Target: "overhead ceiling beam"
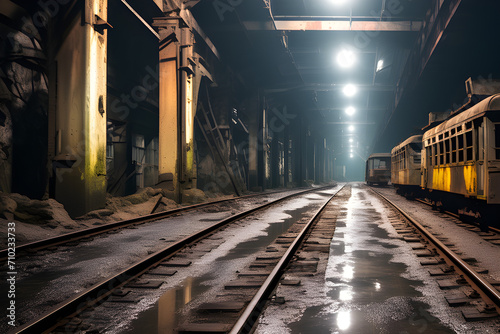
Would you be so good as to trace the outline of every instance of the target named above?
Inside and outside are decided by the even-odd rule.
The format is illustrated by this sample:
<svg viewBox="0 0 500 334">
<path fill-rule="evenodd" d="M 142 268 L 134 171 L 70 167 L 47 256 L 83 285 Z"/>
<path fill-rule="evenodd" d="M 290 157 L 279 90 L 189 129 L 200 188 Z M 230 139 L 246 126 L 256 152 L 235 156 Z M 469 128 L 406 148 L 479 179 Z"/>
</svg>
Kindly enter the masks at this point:
<svg viewBox="0 0 500 334">
<path fill-rule="evenodd" d="M 376 125 L 376 123 L 374 122 L 326 122 L 326 124 L 331 125 Z"/>
<path fill-rule="evenodd" d="M 344 112 L 346 108 L 312 108 L 311 109 L 307 109 L 308 111 L 327 112 Z M 364 108 L 356 108 L 356 112 L 375 111 L 385 111 L 389 108 L 385 107 L 366 107 Z"/>
<path fill-rule="evenodd" d="M 357 21 L 335 20 L 318 20 L 314 21 L 310 20 L 275 20 L 276 30 L 291 31 L 382 31 L 419 32 L 422 26 L 422 21 L 375 21 L 371 20 Z M 271 30 L 272 26 L 268 24 L 263 24 L 260 22 L 255 22 L 247 21 L 243 23 L 248 30 Z"/>
<path fill-rule="evenodd" d="M 297 91 L 334 91 L 343 89 L 346 86 L 343 84 L 303 84 L 299 85 L 294 85 L 288 86 L 278 87 L 263 89 L 267 93 L 278 93 L 292 91 L 296 90 Z M 380 85 L 363 84 L 359 85 L 356 85 L 358 91 L 363 91 L 374 92 L 372 91 L 381 92 L 390 92 L 395 91 L 396 87 L 392 85 Z"/>
<path fill-rule="evenodd" d="M 460 0 L 433 0 L 430 13 L 425 26 L 422 30 L 409 56 L 404 69 L 397 86 L 394 110 L 397 106 L 406 90 L 414 86 L 420 77 L 438 45 L 442 40 L 444 33 L 455 14 L 462 1 Z"/>
</svg>

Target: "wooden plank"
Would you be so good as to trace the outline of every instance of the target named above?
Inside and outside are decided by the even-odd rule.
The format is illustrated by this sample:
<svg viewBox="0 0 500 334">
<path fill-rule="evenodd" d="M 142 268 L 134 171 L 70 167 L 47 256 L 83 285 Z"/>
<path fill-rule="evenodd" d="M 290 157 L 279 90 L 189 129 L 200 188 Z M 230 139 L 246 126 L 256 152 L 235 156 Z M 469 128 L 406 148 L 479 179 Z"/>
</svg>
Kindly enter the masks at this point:
<svg viewBox="0 0 500 334">
<path fill-rule="evenodd" d="M 263 270 L 265 271 L 258 270 L 260 271 L 246 271 L 238 273 L 238 276 L 270 276 L 268 275 L 272 272 L 270 270 L 268 271 Z"/>
<path fill-rule="evenodd" d="M 176 272 L 177 274 L 177 270 L 173 269 L 170 269 L 162 267 L 158 267 L 147 272 L 147 274 L 153 275 L 166 276 L 173 276 Z"/>
<path fill-rule="evenodd" d="M 188 260 L 184 260 L 178 259 L 180 260 L 170 260 L 160 263 L 160 266 L 173 267 L 186 267 L 190 265 L 191 265 L 192 262 Z"/>
<path fill-rule="evenodd" d="M 251 289 L 260 288 L 262 285 L 262 281 L 239 280 L 235 280 L 225 284 L 225 289 Z"/>
<path fill-rule="evenodd" d="M 199 306 L 199 310 L 201 311 L 220 312 L 218 311 L 233 312 L 238 312 L 244 308 L 245 304 L 244 302 L 230 301 L 226 301 L 224 302 L 205 303 Z"/>
<path fill-rule="evenodd" d="M 231 324 L 219 323 L 186 323 L 179 326 L 176 330 L 176 332 L 181 334 L 184 333 L 191 333 L 189 334 L 198 333 L 226 333 L 231 330 L 232 326 Z"/>
<path fill-rule="evenodd" d="M 143 288 L 156 289 L 160 287 L 163 283 L 163 281 L 157 281 L 140 280 L 133 282 L 129 283 L 124 287 L 129 288 Z"/>
</svg>

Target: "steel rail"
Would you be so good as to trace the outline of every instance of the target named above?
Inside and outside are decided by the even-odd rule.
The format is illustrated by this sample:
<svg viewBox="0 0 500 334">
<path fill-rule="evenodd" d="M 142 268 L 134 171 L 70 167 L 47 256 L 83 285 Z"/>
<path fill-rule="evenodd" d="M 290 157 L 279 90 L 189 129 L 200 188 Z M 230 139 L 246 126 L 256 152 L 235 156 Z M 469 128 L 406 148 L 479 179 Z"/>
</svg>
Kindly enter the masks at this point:
<svg viewBox="0 0 500 334">
<path fill-rule="evenodd" d="M 229 333 L 231 334 L 244 333 L 250 333 L 256 321 L 262 310 L 267 299 L 275 288 L 285 268 L 297 251 L 309 230 L 319 217 L 326 207 L 339 192 L 347 186 L 345 185 L 334 194 L 320 207 L 291 244 L 262 285 L 245 309 L 240 317 Z"/>
<path fill-rule="evenodd" d="M 68 316 L 74 316 L 90 306 L 98 304 L 104 299 L 111 295 L 113 290 L 125 285 L 148 270 L 156 266 L 163 261 L 169 258 L 186 246 L 207 237 L 220 228 L 250 215 L 256 212 L 277 204 L 294 197 L 308 193 L 322 190 L 326 188 L 332 188 L 332 186 L 309 189 L 289 195 L 226 218 L 207 228 L 184 238 L 167 247 L 152 254 L 119 273 L 100 282 L 71 298 L 58 304 L 38 318 L 20 327 L 15 333 L 42 333 L 56 328 L 61 324 L 61 320 Z"/>
<path fill-rule="evenodd" d="M 426 229 L 426 228 L 391 201 L 383 195 L 375 190 L 371 188 L 370 189 L 398 211 L 412 224 L 419 230 L 421 234 L 436 246 L 442 253 L 446 257 L 461 271 L 465 274 L 465 278 L 477 286 L 485 296 L 491 300 L 496 306 L 498 311 L 500 308 L 500 292 L 497 290 L 488 282 L 482 277 L 470 266 Z"/>
<path fill-rule="evenodd" d="M 264 194 L 251 194 L 232 198 L 213 201 L 177 208 L 166 211 L 146 215 L 126 220 L 111 223 L 94 227 L 83 229 L 77 231 L 32 242 L 16 246 L 16 257 L 19 258 L 26 252 L 33 250 L 39 250 L 72 242 L 102 234 L 118 229 L 133 225 L 141 224 L 154 221 L 168 217 L 175 214 L 213 205 L 253 197 L 261 196 Z M 8 253 L 8 249 L 2 249 L 0 252 L 0 260 L 4 260 L 7 259 Z M 306 189 L 305 191 L 314 190 L 319 190 L 332 187 L 330 186 Z M 266 193 L 263 195 L 280 193 L 284 191 L 276 191 Z M 296 194 L 304 193 L 302 192 L 297 192 Z"/>
<path fill-rule="evenodd" d="M 458 219 L 460 219 L 460 215 L 449 211 L 445 211 L 443 212 L 449 215 Z M 492 226 L 488 226 L 488 229 L 495 232 L 496 233 L 500 234 L 500 229 L 497 228 Z M 417 198 L 415 200 L 423 204 L 430 206 L 432 206 L 433 205 L 429 203 L 424 200 Z M 476 226 L 478 225 L 476 224 L 475 224 Z"/>
</svg>

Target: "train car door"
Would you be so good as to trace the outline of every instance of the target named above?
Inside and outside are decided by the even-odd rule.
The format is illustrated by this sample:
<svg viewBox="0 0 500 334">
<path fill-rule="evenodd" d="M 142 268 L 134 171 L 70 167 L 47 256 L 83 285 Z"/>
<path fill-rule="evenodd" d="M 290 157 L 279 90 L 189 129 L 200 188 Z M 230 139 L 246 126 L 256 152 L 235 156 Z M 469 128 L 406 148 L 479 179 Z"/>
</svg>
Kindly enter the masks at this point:
<svg viewBox="0 0 500 334">
<path fill-rule="evenodd" d="M 428 175 L 428 171 L 431 157 L 431 146 L 425 146 L 425 142 L 423 142 L 424 147 L 421 152 L 421 188 L 427 188 Z"/>
<path fill-rule="evenodd" d="M 480 198 L 484 197 L 485 193 L 485 175 L 486 177 L 485 168 L 485 130 L 484 132 L 485 127 L 484 120 L 477 129 L 477 146 L 476 144 L 477 152 L 477 160 L 476 164 L 477 172 L 477 196 Z"/>
<path fill-rule="evenodd" d="M 485 139 L 486 139 L 485 146 L 487 175 L 488 180 L 487 185 L 487 204 L 500 204 L 500 123 L 494 123 L 486 117 L 484 123 L 486 132 Z"/>
</svg>

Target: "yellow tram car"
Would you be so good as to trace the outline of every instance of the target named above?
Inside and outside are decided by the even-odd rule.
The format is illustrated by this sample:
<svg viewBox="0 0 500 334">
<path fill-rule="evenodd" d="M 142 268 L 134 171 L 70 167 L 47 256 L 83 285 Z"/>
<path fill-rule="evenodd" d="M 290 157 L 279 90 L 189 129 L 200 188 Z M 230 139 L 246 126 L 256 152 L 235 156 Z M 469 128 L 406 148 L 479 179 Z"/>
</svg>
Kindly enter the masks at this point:
<svg viewBox="0 0 500 334">
<path fill-rule="evenodd" d="M 420 192 L 421 172 L 421 162 L 422 140 L 422 135 L 414 135 L 404 141 L 392 149 L 391 154 L 391 182 L 396 190 L 397 193 L 405 196 L 406 197 L 415 197 Z"/>
<path fill-rule="evenodd" d="M 494 216 L 492 205 L 499 209 L 500 199 L 500 94 L 495 94 L 485 99 L 466 110 L 452 117 L 424 133 L 422 140 L 423 144 L 422 156 L 421 183 L 422 189 L 428 190 L 430 199 L 439 207 L 446 201 L 448 206 L 465 216 L 482 217 L 490 223 L 497 219 L 496 226 L 500 218 Z"/>
</svg>

